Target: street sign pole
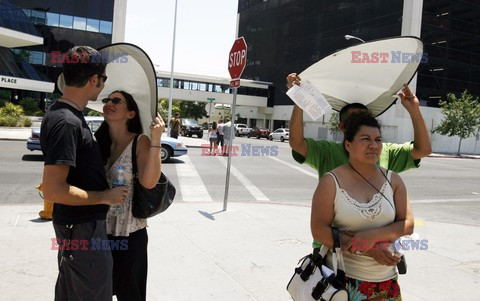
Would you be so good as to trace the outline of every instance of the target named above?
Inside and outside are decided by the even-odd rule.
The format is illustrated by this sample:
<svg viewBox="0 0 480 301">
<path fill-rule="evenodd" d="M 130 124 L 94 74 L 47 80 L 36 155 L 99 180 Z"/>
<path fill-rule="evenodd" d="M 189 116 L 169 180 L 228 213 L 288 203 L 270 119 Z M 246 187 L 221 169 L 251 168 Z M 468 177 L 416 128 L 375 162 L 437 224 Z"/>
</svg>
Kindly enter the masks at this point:
<svg viewBox="0 0 480 301">
<path fill-rule="evenodd" d="M 224 200 L 223 211 L 227 210 L 228 197 L 229 189 L 230 171 L 231 165 L 231 156 L 232 144 L 235 131 L 235 114 L 236 104 L 237 92 L 238 88 L 234 88 L 233 91 L 233 99 L 231 113 L 231 122 L 229 140 L 228 144 L 227 144 L 230 149 L 227 150 L 228 152 L 227 168 L 226 179 L 225 189 Z"/>
<path fill-rule="evenodd" d="M 207 98 L 207 99 L 209 103 L 209 113 L 208 126 L 206 127 L 210 128 L 211 115 L 212 105 L 213 101 L 214 103 L 215 98 Z"/>
<path fill-rule="evenodd" d="M 233 140 L 235 131 L 235 117 L 236 105 L 237 91 L 240 84 L 240 78 L 242 74 L 246 64 L 247 54 L 247 46 L 245 41 L 243 37 L 238 37 L 235 41 L 230 51 L 229 55 L 228 70 L 232 79 L 230 83 L 230 89 L 233 89 L 233 98 L 231 112 L 231 119 L 230 134 L 228 144 L 228 152 L 227 169 L 225 189 L 223 212 L 227 210 L 228 197 L 229 189 L 229 185 L 231 164 L 232 144 Z"/>
</svg>

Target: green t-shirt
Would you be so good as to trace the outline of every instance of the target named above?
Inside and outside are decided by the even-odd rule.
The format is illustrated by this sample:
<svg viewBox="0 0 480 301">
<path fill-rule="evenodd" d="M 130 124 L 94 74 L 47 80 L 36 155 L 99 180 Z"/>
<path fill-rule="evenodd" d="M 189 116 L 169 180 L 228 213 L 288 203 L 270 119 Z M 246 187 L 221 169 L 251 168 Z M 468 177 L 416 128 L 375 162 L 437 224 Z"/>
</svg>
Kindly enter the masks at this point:
<svg viewBox="0 0 480 301">
<path fill-rule="evenodd" d="M 308 145 L 308 150 L 306 158 L 300 154 L 292 150 L 292 157 L 299 163 L 305 163 L 317 170 L 320 178 L 326 173 L 344 164 L 348 163 L 348 154 L 345 150 L 342 143 L 337 143 L 332 141 L 322 140 L 316 140 L 309 138 L 305 138 Z M 413 160 L 411 153 L 413 146 L 413 142 L 408 142 L 403 144 L 383 143 L 383 146 L 379 161 L 376 163 L 380 166 L 386 169 L 394 171 L 398 173 L 420 166 L 420 160 Z"/>
<path fill-rule="evenodd" d="M 344 164 L 348 163 L 348 154 L 344 148 L 342 143 L 337 143 L 332 141 L 322 140 L 316 140 L 309 138 L 305 138 L 308 145 L 307 158 L 292 150 L 292 157 L 300 164 L 306 163 L 313 168 L 317 170 L 320 178 L 326 173 Z M 379 158 L 378 165 L 386 169 L 399 173 L 410 169 L 419 167 L 420 163 L 420 159 L 414 161 L 411 155 L 413 147 L 413 142 L 408 142 L 403 144 L 383 143 L 382 151 Z M 322 244 L 316 241 L 312 243 L 312 248 L 320 248 Z"/>
</svg>

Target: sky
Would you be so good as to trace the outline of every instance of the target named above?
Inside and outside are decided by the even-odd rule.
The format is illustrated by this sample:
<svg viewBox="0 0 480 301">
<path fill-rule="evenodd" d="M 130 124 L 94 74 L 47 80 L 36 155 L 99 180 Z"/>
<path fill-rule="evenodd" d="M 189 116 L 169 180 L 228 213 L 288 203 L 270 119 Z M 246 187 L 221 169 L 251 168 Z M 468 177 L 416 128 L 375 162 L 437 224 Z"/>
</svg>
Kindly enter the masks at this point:
<svg viewBox="0 0 480 301">
<path fill-rule="evenodd" d="M 174 65 L 174 72 L 224 77 L 229 77 L 227 66 L 228 60 L 228 55 L 236 37 L 236 29 L 238 0 L 177 0 L 177 14 Z M 125 42 L 132 43 L 142 48 L 149 56 L 158 69 L 170 72 L 171 66 L 173 35 L 175 4 L 175 0 L 127 0 Z"/>
</svg>

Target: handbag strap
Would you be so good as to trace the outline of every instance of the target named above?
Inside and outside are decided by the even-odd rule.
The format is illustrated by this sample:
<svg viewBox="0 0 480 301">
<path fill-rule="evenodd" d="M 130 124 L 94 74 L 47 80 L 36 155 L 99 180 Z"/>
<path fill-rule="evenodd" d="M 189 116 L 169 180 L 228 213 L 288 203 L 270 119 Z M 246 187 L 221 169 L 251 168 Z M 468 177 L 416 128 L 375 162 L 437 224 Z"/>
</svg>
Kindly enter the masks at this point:
<svg viewBox="0 0 480 301">
<path fill-rule="evenodd" d="M 132 155 L 131 153 L 132 159 L 132 174 L 133 174 L 135 181 L 138 177 L 137 163 L 136 154 L 136 148 L 138 137 L 141 135 L 139 134 L 134 137 L 132 144 Z"/>
<path fill-rule="evenodd" d="M 332 231 L 332 235 L 334 244 L 332 250 L 332 262 L 333 266 L 332 269 L 338 275 L 338 270 L 342 270 L 342 274 L 345 270 L 344 262 L 343 257 L 340 245 L 340 233 L 339 229 L 335 227 L 331 227 Z M 329 250 L 329 248 L 322 244 L 321 248 L 315 248 L 313 252 L 313 258 L 317 258 L 319 254 L 324 259 Z"/>
</svg>

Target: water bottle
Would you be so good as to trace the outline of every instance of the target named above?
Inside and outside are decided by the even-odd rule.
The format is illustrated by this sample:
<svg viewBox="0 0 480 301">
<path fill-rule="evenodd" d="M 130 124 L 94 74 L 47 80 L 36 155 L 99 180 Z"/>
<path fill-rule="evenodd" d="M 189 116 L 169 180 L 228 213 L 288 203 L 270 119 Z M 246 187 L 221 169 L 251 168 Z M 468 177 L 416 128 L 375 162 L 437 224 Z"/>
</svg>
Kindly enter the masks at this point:
<svg viewBox="0 0 480 301">
<path fill-rule="evenodd" d="M 125 170 L 124 166 L 120 165 L 118 165 L 116 169 L 117 173 L 116 177 L 112 182 L 112 187 L 126 186 L 127 182 L 124 174 Z M 118 215 L 123 213 L 124 211 L 124 205 L 122 204 L 117 204 L 115 205 L 111 205 L 110 210 L 113 215 Z"/>
</svg>

